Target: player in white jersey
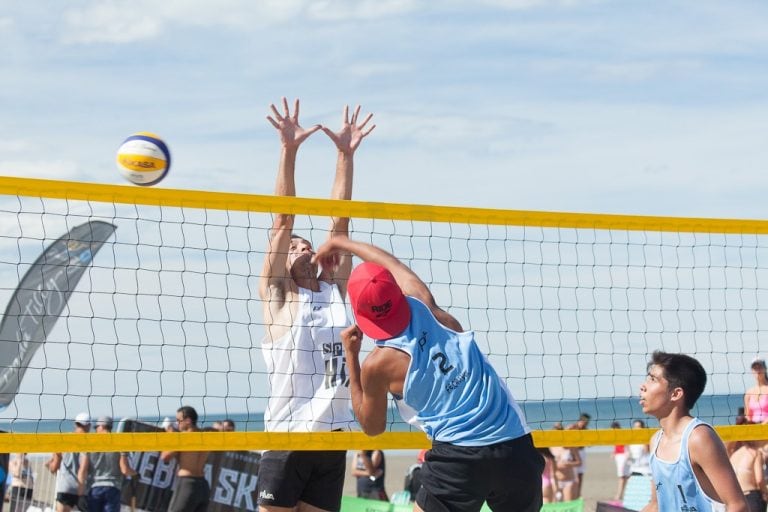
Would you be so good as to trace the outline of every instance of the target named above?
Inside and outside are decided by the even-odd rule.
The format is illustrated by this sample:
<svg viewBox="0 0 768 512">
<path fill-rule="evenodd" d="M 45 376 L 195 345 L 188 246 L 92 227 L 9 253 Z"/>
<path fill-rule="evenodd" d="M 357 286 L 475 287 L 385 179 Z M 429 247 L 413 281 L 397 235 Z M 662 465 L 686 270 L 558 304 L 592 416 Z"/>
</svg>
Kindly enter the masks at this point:
<svg viewBox="0 0 768 512">
<path fill-rule="evenodd" d="M 723 443 L 712 427 L 691 416 L 690 411 L 705 388 L 707 378 L 705 370 L 697 360 L 684 354 L 673 354 L 655 351 L 648 366 L 647 378 L 640 388 L 640 404 L 644 412 L 658 418 L 661 428 L 652 438 L 650 461 L 652 476 L 651 502 L 643 508 L 643 512 L 721 512 L 746 512 L 748 507 Z"/>
<path fill-rule="evenodd" d="M 276 212 L 259 287 L 260 296 L 264 303 L 264 321 L 267 332 L 261 348 L 269 371 L 270 397 L 265 416 L 266 431 L 314 432 L 348 429 L 355 423 L 350 407 L 348 383 L 340 332 L 350 324 L 343 301 L 351 268 L 351 255 L 342 256 L 335 267 L 318 273 L 318 267 L 312 260 L 314 253 L 311 242 L 292 233 L 294 215 Z M 309 512 L 340 509 L 346 465 L 346 451 L 306 452 L 267 451 L 261 459 L 258 480 L 258 501 L 261 511 L 273 511 L 290 509 Z M 336 172 L 331 194 L 332 199 L 351 200 L 354 154 L 362 141 L 376 126 L 366 127 L 372 113 L 358 123 L 359 105 L 350 116 L 348 106 L 344 110 L 341 128 L 337 133 L 318 124 L 306 130 L 299 125 L 299 103 L 297 99 L 292 113 L 284 97 L 282 114 L 273 104 L 268 120 L 278 131 L 281 142 L 281 155 L 274 195 L 296 196 L 294 175 L 297 149 L 310 135 L 322 129 L 338 148 Z M 333 217 L 328 238 L 348 234 L 349 218 Z"/>
</svg>

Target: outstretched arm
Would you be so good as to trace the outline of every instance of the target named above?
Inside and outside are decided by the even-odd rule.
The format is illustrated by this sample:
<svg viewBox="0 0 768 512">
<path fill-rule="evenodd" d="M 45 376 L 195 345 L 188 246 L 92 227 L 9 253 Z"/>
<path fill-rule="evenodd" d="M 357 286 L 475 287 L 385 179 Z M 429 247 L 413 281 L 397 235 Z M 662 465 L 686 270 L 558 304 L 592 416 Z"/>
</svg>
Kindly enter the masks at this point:
<svg viewBox="0 0 768 512">
<path fill-rule="evenodd" d="M 343 200 L 350 200 L 352 196 L 354 161 L 354 154 L 362 141 L 375 128 L 375 124 L 365 128 L 374 114 L 369 113 L 358 126 L 358 120 L 361 106 L 357 105 L 350 120 L 348 105 L 344 107 L 341 128 L 337 133 L 323 126 L 322 129 L 334 143 L 338 150 L 337 162 L 335 176 L 330 199 Z M 323 268 L 319 279 L 337 284 L 342 294 L 346 294 L 346 283 L 351 270 L 351 257 L 342 254 L 335 266 Z M 329 238 L 340 235 L 349 236 L 349 217 L 333 217 L 329 234 Z"/>
<path fill-rule="evenodd" d="M 295 165 L 298 148 L 311 134 L 319 130 L 320 126 L 316 125 L 306 130 L 299 125 L 299 99 L 295 100 L 293 114 L 289 109 L 287 99 L 282 97 L 283 114 L 280 114 L 274 104 L 270 105 L 272 115 L 266 118 L 278 131 L 281 143 L 281 155 L 275 187 L 275 196 L 295 196 Z M 291 278 L 285 266 L 295 217 L 290 214 L 276 213 L 270 235 L 259 288 L 261 300 L 269 301 L 273 306 L 281 307 L 285 298 L 285 291 Z"/>
<path fill-rule="evenodd" d="M 346 237 L 338 236 L 330 239 L 318 249 L 315 258 L 323 266 L 333 261 L 337 254 L 350 253 L 365 261 L 372 262 L 382 266 L 390 271 L 404 294 L 418 299 L 428 306 L 437 320 L 448 328 L 459 332 L 463 331 L 459 322 L 451 315 L 437 306 L 433 296 L 426 284 L 407 266 L 394 256 L 380 248 L 370 244 L 352 240 Z"/>
</svg>

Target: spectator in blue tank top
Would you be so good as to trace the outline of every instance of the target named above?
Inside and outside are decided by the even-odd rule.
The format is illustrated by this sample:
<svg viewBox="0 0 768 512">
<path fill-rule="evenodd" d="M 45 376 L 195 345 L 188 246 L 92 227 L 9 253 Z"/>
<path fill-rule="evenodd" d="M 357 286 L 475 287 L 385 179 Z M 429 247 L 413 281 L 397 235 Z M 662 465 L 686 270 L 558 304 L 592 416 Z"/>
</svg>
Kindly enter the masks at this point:
<svg viewBox="0 0 768 512">
<path fill-rule="evenodd" d="M 420 473 L 421 485 L 416 497 L 415 510 L 478 512 L 486 501 L 492 511 L 538 512 L 542 505 L 541 478 L 544 461 L 534 446 L 523 413 L 506 386 L 477 345 L 473 332 L 464 330 L 458 320 L 438 306 L 426 284 L 408 267 L 391 254 L 375 246 L 336 235 L 319 248 L 314 259 L 326 269 L 332 269 L 340 256 L 352 254 L 365 261 L 352 271 L 347 288 L 356 324 L 342 331 L 341 336 L 347 359 L 353 410 L 363 430 L 369 435 L 378 435 L 386 430 L 388 394 L 393 396 L 405 420 L 423 429 L 433 441 Z M 374 340 L 375 346 L 361 365 L 359 359 L 363 334 Z"/>
<path fill-rule="evenodd" d="M 726 510 L 730 512 L 745 512 L 748 507 L 723 443 L 712 427 L 691 416 L 690 411 L 704 390 L 707 378 L 705 370 L 697 360 L 684 354 L 673 354 L 655 351 L 648 366 L 647 376 L 640 388 L 640 404 L 644 412 L 658 418 L 661 429 L 652 437 L 650 460 L 652 476 L 651 500 L 642 512 L 695 510 L 701 512 Z"/>
</svg>

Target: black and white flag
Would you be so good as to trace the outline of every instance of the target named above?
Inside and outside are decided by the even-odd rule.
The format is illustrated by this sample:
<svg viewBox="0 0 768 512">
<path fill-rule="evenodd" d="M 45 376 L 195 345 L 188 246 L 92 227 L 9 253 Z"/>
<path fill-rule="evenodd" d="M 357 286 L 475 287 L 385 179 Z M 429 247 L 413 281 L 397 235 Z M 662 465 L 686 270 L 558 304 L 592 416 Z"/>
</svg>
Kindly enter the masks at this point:
<svg viewBox="0 0 768 512">
<path fill-rule="evenodd" d="M 40 255 L 27 271 L 10 299 L 0 324 L 0 411 L 12 402 L 17 393 L 28 365 L 38 348 L 45 342 L 82 275 L 89 266 L 94 256 L 117 228 L 110 223 L 99 221 L 90 221 L 74 228 L 54 242 Z"/>
</svg>

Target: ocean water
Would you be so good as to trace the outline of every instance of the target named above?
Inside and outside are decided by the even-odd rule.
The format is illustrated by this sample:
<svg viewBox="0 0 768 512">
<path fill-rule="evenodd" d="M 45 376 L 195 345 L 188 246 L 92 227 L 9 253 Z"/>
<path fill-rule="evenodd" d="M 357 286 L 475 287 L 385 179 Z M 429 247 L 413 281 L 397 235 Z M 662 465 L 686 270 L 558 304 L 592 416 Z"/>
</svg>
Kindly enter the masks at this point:
<svg viewBox="0 0 768 512">
<path fill-rule="evenodd" d="M 640 408 L 637 397 L 604 398 L 577 400 L 547 401 L 530 401 L 522 403 L 529 425 L 534 429 L 549 429 L 558 421 L 567 424 L 576 421 L 581 413 L 588 413 L 591 417 L 590 428 L 608 429 L 613 421 L 619 421 L 624 428 L 629 428 L 635 419 L 643 419 L 648 427 L 655 427 L 659 425 L 655 419 L 645 415 Z M 699 399 L 691 414 L 713 425 L 726 425 L 733 424 L 738 408 L 743 406 L 743 395 L 703 395 Z"/>
<path fill-rule="evenodd" d="M 532 429 L 537 430 L 551 429 L 556 422 L 561 422 L 565 425 L 576 421 L 581 413 L 588 413 L 592 419 L 589 428 L 608 429 L 613 421 L 619 421 L 624 428 L 629 428 L 634 419 L 643 419 L 649 428 L 659 426 L 655 419 L 645 416 L 640 409 L 637 398 L 620 397 L 571 400 L 523 401 L 519 402 Z M 743 406 L 743 395 L 702 395 L 691 413 L 712 425 L 726 425 L 733 424 L 738 408 Z M 36 422 L 20 421 L 0 422 L 0 430 L 19 433 L 28 432 L 70 432 L 72 428 L 71 421 L 59 420 L 44 420 Z M 259 412 L 237 414 L 211 413 L 200 417 L 200 424 L 205 427 L 217 420 L 228 418 L 234 420 L 238 431 L 260 431 L 264 429 L 263 413 Z M 410 426 L 401 421 L 397 412 L 391 408 L 389 415 L 389 431 L 404 431 L 413 430 Z M 160 425 L 164 418 L 152 417 L 140 417 L 134 419 Z M 173 418 L 176 411 L 169 411 L 168 416 Z"/>
</svg>

